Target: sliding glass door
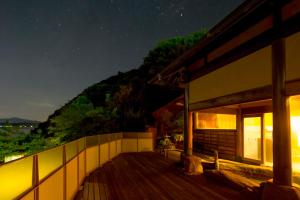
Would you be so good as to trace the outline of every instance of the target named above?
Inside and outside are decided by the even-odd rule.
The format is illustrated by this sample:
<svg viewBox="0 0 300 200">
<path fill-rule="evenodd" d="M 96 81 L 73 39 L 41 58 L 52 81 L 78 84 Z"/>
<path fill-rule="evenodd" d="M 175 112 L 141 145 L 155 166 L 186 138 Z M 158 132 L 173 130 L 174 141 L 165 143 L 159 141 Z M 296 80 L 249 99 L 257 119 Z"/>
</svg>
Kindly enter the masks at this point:
<svg viewBox="0 0 300 200">
<path fill-rule="evenodd" d="M 260 116 L 250 116 L 248 117 L 244 117 L 243 119 L 243 123 L 244 143 L 244 158 L 254 160 L 261 161 L 262 153 L 262 117 Z"/>
</svg>

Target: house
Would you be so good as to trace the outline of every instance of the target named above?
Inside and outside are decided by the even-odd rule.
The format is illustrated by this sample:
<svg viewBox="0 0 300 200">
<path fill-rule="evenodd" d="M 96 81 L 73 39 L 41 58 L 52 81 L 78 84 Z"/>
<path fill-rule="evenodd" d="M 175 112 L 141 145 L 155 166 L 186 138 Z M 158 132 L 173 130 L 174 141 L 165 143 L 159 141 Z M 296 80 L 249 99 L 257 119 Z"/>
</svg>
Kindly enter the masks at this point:
<svg viewBox="0 0 300 200">
<path fill-rule="evenodd" d="M 193 151 L 211 153 L 217 149 L 221 158 L 273 167 L 273 183 L 269 188 L 273 188 L 279 185 L 291 187 L 293 181 L 297 181 L 297 175 L 300 171 L 300 58 L 299 54 L 300 40 L 300 0 L 252 0 L 245 2 L 213 28 L 207 34 L 196 46 L 185 53 L 165 68 L 153 82 L 170 84 L 185 88 L 185 156 L 191 158 Z M 178 77 L 183 77 L 179 82 Z"/>
</svg>

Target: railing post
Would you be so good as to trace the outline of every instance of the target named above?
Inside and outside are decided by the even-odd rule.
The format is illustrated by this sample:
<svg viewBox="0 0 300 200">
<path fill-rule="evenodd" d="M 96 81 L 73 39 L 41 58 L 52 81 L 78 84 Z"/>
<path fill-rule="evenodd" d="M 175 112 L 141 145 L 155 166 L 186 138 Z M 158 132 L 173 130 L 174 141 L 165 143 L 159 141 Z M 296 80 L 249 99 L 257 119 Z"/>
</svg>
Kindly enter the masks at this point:
<svg viewBox="0 0 300 200">
<path fill-rule="evenodd" d="M 138 134 L 136 135 L 137 143 L 137 152 L 139 152 L 139 147 L 138 142 L 139 144 Z"/>
<path fill-rule="evenodd" d="M 108 141 L 108 160 L 110 161 L 111 160 L 110 151 L 110 138 Z"/>
<path fill-rule="evenodd" d="M 86 167 L 86 137 L 84 137 L 84 174 L 85 178 L 87 174 Z"/>
<path fill-rule="evenodd" d="M 100 160 L 101 152 L 101 138 L 99 134 L 98 137 L 98 159 L 99 163 L 98 161 L 99 167 L 101 167 L 101 160 L 100 162 L 101 158 Z"/>
<path fill-rule="evenodd" d="M 66 164 L 66 147 L 67 146 L 63 145 L 63 153 L 62 151 L 63 155 L 63 199 L 66 200 L 66 196 L 67 184 L 67 179 L 66 181 L 67 177 Z"/>
<path fill-rule="evenodd" d="M 114 140 L 116 149 L 116 156 L 119 155 L 118 152 L 118 140 L 117 135 L 115 135 L 115 139 L 116 137 L 117 139 Z"/>
<path fill-rule="evenodd" d="M 80 180 L 78 179 L 80 179 L 79 175 L 80 177 L 79 172 L 79 140 L 77 140 L 76 145 L 77 153 L 77 157 L 76 155 L 77 159 L 77 191 L 79 189 L 80 185 Z"/>
<path fill-rule="evenodd" d="M 32 188 L 36 188 L 34 190 L 34 200 L 39 200 L 39 188 L 38 186 L 39 182 L 39 178 L 38 161 L 38 156 L 37 154 L 33 156 L 33 160 L 32 177 Z"/>
</svg>

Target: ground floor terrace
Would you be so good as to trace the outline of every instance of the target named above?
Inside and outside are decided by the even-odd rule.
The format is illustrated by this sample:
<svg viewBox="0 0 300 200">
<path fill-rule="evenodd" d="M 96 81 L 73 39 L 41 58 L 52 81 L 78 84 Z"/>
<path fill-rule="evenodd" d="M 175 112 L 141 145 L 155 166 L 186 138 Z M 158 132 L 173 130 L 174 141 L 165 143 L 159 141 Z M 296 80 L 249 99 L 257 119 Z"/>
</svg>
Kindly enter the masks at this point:
<svg viewBox="0 0 300 200">
<path fill-rule="evenodd" d="M 121 154 L 94 171 L 84 181 L 82 190 L 77 193 L 76 199 L 117 199 L 127 200 L 140 199 L 186 199 L 190 200 L 195 199 L 232 199 L 251 199 L 255 198 L 254 194 L 249 194 L 225 184 L 219 183 L 203 174 L 191 176 L 184 174 L 176 165 L 174 161 L 165 158 L 157 153 L 151 152 L 140 152 L 138 153 L 127 153 Z"/>
</svg>

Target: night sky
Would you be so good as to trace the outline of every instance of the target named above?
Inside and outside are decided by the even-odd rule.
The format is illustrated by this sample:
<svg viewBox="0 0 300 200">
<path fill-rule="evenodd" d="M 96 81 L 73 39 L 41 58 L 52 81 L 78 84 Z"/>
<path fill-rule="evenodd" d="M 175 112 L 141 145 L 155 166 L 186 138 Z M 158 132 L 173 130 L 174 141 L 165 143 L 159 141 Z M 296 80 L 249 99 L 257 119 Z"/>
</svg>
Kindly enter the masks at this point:
<svg viewBox="0 0 300 200">
<path fill-rule="evenodd" d="M 148 51 L 156 45 L 161 40 L 180 35 L 184 35 L 205 28 L 209 29 L 237 7 L 244 0 L 0 0 L 0 118 L 11 117 L 19 117 L 38 120 L 46 120 L 47 116 L 63 105 L 87 87 L 121 71 L 124 72 L 130 69 L 139 67 Z"/>
</svg>

